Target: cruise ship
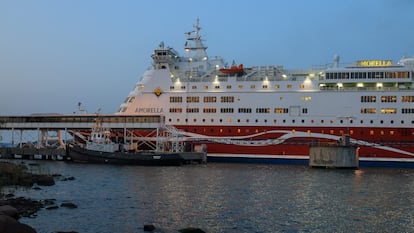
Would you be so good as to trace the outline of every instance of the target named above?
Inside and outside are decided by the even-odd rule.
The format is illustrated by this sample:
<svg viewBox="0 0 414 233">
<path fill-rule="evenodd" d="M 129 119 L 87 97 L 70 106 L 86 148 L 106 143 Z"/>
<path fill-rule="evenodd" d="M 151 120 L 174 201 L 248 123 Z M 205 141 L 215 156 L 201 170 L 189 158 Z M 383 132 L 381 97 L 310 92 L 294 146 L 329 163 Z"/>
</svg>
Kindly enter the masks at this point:
<svg viewBox="0 0 414 233">
<path fill-rule="evenodd" d="M 200 34 L 201 28 L 198 19 L 191 31 L 185 33 L 184 56 L 180 55 L 177 51 L 161 42 L 152 55 L 152 65 L 142 76 L 121 105 L 117 113 L 121 115 L 161 115 L 165 124 L 178 130 L 188 143 L 195 145 L 206 144 L 208 161 L 282 163 L 304 164 L 308 162 L 310 145 L 322 143 L 335 145 L 345 136 L 357 147 L 360 165 L 392 166 L 396 164 L 414 166 L 414 57 L 403 57 L 398 63 L 391 60 L 360 60 L 345 66 L 340 66 L 339 57 L 334 57 L 332 64 L 310 69 L 286 69 L 280 65 L 272 65 L 247 67 L 233 62 L 229 65 L 222 57 L 217 56 L 209 57 L 206 52 L 207 48 Z"/>
</svg>

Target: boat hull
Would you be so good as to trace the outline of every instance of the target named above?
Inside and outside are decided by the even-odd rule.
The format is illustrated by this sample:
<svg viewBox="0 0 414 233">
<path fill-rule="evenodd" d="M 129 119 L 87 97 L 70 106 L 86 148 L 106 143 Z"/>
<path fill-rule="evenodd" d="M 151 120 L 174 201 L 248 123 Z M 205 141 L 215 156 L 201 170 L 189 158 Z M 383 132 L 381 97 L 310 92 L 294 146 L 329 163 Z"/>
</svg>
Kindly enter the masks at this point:
<svg viewBox="0 0 414 233">
<path fill-rule="evenodd" d="M 87 150 L 83 148 L 78 145 L 67 145 L 67 155 L 70 159 L 70 161 L 81 163 L 91 163 L 106 164 L 129 165 L 158 166 L 177 166 L 181 165 L 185 162 L 183 157 L 179 153 L 157 152 L 146 152 L 130 153 L 116 152 L 112 153 Z"/>
</svg>

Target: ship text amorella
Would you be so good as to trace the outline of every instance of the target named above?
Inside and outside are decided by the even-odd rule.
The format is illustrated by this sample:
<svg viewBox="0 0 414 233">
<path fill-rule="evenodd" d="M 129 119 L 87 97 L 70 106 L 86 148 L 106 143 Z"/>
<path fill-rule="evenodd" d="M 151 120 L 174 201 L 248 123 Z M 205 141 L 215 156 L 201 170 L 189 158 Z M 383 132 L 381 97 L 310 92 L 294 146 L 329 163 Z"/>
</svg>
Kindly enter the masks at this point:
<svg viewBox="0 0 414 233">
<path fill-rule="evenodd" d="M 268 162 L 273 163 L 302 163 L 309 159 L 309 146 L 316 143 L 334 144 L 339 142 L 346 136 L 357 148 L 361 165 L 414 165 L 414 88 L 413 84 L 414 68 L 414 57 L 404 57 L 398 62 L 387 60 L 360 60 L 343 67 L 339 65 L 339 57 L 335 57 L 332 64 L 319 68 L 295 70 L 286 69 L 282 66 L 256 66 L 248 67 L 234 63 L 228 66 L 224 59 L 217 56 L 209 57 L 200 35 L 200 27 L 198 19 L 193 31 L 186 33 L 185 56 L 181 56 L 178 52 L 162 43 L 154 50 L 152 67 L 146 71 L 121 105 L 117 114 L 126 115 L 161 115 L 168 126 L 174 127 L 181 132 L 186 141 L 195 145 L 207 144 L 208 161 Z"/>
</svg>

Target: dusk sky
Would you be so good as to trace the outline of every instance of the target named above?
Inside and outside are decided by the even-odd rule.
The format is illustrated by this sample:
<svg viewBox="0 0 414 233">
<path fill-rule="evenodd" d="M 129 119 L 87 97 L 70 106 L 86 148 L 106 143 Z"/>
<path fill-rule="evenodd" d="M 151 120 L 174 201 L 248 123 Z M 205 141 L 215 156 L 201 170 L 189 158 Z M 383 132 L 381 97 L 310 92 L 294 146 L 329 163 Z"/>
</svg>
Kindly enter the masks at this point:
<svg viewBox="0 0 414 233">
<path fill-rule="evenodd" d="M 343 1 L 321 0 L 288 0 L 284 1 L 256 0 L 225 1 L 221 0 L 198 1 L 192 0 L 163 1 L 125 0 L 116 1 L 92 0 L 0 0 L 0 115 L 17 115 L 37 113 L 51 113 L 72 114 L 80 101 L 90 114 L 101 108 L 103 113 L 114 113 L 144 72 L 151 64 L 151 53 L 162 41 L 168 46 L 174 47 L 180 54 L 184 54 L 185 32 L 192 30 L 192 26 L 198 17 L 209 56 L 223 56 L 229 63 L 233 60 L 246 66 L 282 65 L 286 68 L 304 68 L 331 63 L 336 53 L 344 64 L 363 59 L 391 59 L 397 62 L 403 55 L 414 56 L 414 0 L 349 0 Z"/>
</svg>

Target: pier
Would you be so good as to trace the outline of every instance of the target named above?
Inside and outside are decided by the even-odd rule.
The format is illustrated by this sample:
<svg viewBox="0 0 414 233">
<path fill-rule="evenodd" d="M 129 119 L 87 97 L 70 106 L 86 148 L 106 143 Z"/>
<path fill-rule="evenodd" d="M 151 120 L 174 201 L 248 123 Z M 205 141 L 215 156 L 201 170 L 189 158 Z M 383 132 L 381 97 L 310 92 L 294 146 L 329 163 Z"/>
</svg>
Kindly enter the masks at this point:
<svg viewBox="0 0 414 233">
<path fill-rule="evenodd" d="M 132 142 L 136 143 L 137 147 L 144 146 L 146 149 L 163 151 L 168 147 L 164 144 L 169 143 L 168 149 L 177 152 L 184 152 L 185 146 L 179 131 L 170 127 L 165 127 L 163 117 L 158 115 L 151 116 L 121 115 L 100 115 L 95 114 L 69 115 L 51 114 L 37 115 L 19 116 L 0 116 L 0 137 L 4 137 L 8 133 L 8 139 L 12 142 L 4 146 L 0 146 L 0 158 L 46 159 L 49 160 L 64 160 L 66 155 L 65 147 L 67 143 L 75 138 L 82 141 L 88 140 L 84 135 L 89 133 L 96 123 L 98 117 L 102 123 L 102 127 L 109 129 L 113 132 L 115 139 L 125 144 Z M 199 153 L 183 153 L 187 156 L 186 161 L 190 162 L 199 161 L 205 161 L 205 157 L 195 156 Z M 137 133 L 137 131 L 143 132 L 145 133 Z M 26 139 L 30 136 L 30 140 Z"/>
</svg>

